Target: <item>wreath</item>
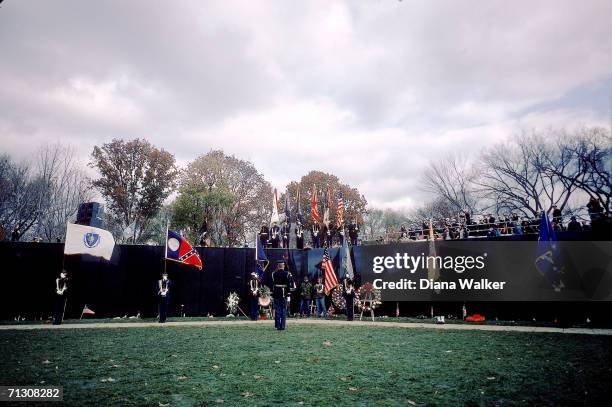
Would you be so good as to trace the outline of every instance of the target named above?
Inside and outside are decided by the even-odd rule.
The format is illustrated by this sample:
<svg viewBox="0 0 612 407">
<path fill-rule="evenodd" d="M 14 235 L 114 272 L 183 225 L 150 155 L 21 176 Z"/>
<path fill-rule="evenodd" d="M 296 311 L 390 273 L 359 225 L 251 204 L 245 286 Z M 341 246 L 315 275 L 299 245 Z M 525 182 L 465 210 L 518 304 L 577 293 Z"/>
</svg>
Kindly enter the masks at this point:
<svg viewBox="0 0 612 407">
<path fill-rule="evenodd" d="M 375 289 L 372 283 L 368 282 L 364 284 L 356 291 L 355 300 L 357 307 L 360 311 L 368 312 L 373 310 L 382 304 L 381 295 L 381 290 Z"/>
<path fill-rule="evenodd" d="M 236 292 L 231 292 L 228 297 L 226 301 L 226 306 L 231 315 L 233 315 L 237 313 L 238 309 L 238 305 L 240 300 L 239 297 Z"/>
<path fill-rule="evenodd" d="M 269 287 L 265 285 L 261 285 L 259 288 L 258 292 L 259 296 L 264 297 L 271 297 L 271 291 Z"/>
<path fill-rule="evenodd" d="M 332 294 L 332 303 L 337 310 L 347 309 L 346 308 L 346 300 L 344 296 L 343 297 L 342 289 L 338 286 L 333 289 Z"/>
</svg>

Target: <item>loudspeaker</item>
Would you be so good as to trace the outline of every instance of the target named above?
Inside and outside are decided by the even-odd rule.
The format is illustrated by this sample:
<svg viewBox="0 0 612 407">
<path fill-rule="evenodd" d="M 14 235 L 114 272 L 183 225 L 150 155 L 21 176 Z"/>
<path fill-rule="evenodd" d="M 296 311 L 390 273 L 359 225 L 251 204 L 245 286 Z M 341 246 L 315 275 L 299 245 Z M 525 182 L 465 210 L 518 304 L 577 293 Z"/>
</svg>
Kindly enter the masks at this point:
<svg viewBox="0 0 612 407">
<path fill-rule="evenodd" d="M 100 228 L 102 225 L 102 218 L 103 206 L 96 202 L 80 203 L 77 214 L 76 224 L 91 226 Z"/>
</svg>

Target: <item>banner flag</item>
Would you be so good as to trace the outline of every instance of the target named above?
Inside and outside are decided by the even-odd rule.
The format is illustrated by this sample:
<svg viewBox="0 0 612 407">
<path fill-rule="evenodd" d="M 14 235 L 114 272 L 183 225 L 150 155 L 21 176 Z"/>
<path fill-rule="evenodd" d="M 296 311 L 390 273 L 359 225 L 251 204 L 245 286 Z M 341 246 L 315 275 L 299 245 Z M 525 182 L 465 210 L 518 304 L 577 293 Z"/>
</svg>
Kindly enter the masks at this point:
<svg viewBox="0 0 612 407">
<path fill-rule="evenodd" d="M 564 273 L 564 268 L 555 232 L 548 218 L 547 214 L 543 212 L 539 227 L 539 232 L 535 264 L 536 269 L 540 272 L 557 293 L 566 286 L 560 277 Z"/>
<path fill-rule="evenodd" d="M 166 259 L 167 259 L 194 266 L 201 270 L 202 268 L 202 262 L 196 250 L 182 237 L 178 233 L 171 230 L 167 231 Z"/>
<path fill-rule="evenodd" d="M 67 223 L 67 226 L 64 250 L 64 255 L 85 254 L 97 257 L 101 257 L 107 260 L 111 259 L 115 243 L 115 241 L 111 233 L 106 230 L 90 226 Z"/>
<path fill-rule="evenodd" d="M 256 272 L 261 280 L 263 281 L 265 271 L 268 266 L 269 262 L 260 240 L 256 234 L 256 243 L 255 258 L 255 262 Z"/>
<path fill-rule="evenodd" d="M 339 275 L 341 279 L 347 278 L 348 277 L 352 279 L 354 277 L 354 273 L 352 264 L 351 260 L 350 249 L 347 243 L 347 239 L 343 239 L 343 243 L 340 252 L 340 271 Z"/>
<path fill-rule="evenodd" d="M 324 282 L 325 294 L 328 296 L 331 290 L 339 285 L 339 283 L 334 270 L 332 262 L 329 256 L 329 252 L 326 246 L 323 256 L 321 266 L 324 272 Z"/>
<path fill-rule="evenodd" d="M 278 203 L 277 192 L 276 187 L 273 192 L 272 213 L 270 223 L 271 225 L 275 223 L 278 224 L 280 223 L 280 219 L 278 211 Z"/>
<path fill-rule="evenodd" d="M 311 204 L 311 213 L 313 220 L 316 224 L 320 224 L 321 222 L 318 210 L 316 185 L 313 185 Z"/>
</svg>

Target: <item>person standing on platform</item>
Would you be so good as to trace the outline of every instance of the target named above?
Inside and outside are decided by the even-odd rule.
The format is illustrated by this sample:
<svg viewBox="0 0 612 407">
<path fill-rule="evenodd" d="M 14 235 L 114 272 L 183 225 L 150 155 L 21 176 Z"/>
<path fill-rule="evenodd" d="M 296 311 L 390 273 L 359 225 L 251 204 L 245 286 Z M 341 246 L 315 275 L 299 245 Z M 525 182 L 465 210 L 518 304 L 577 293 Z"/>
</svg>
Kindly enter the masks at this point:
<svg viewBox="0 0 612 407">
<path fill-rule="evenodd" d="M 264 225 L 262 225 L 262 226 L 259 233 L 259 237 L 262 247 L 264 248 L 268 247 L 269 235 L 269 230 L 268 226 Z"/>
<path fill-rule="evenodd" d="M 254 321 L 258 320 L 259 314 L 259 295 L 260 283 L 259 278 L 256 272 L 252 272 L 250 277 L 249 284 L 250 306 L 250 318 Z"/>
<path fill-rule="evenodd" d="M 300 302 L 299 307 L 300 317 L 303 317 L 305 313 L 307 317 L 310 317 L 310 309 L 312 296 L 312 292 L 313 288 L 311 283 L 309 281 L 308 276 L 304 276 L 303 281 L 300 286 Z"/>
<path fill-rule="evenodd" d="M 343 293 L 346 300 L 346 304 L 347 320 L 351 322 L 354 318 L 354 303 L 355 293 L 354 284 L 352 278 L 348 277 L 344 280 L 343 289 L 344 293 Z"/>
<path fill-rule="evenodd" d="M 325 288 L 323 282 L 323 278 L 319 276 L 317 279 L 317 283 L 314 286 L 314 295 L 316 303 L 317 317 L 321 317 L 323 316 L 327 317 L 327 311 L 325 305 Z"/>
<path fill-rule="evenodd" d="M 332 247 L 333 233 L 330 226 L 328 225 L 324 225 L 323 229 L 323 233 L 324 245 L 329 248 L 331 248 Z"/>
<path fill-rule="evenodd" d="M 296 248 L 299 249 L 304 249 L 304 237 L 303 226 L 299 223 L 298 223 L 295 230 L 296 236 Z"/>
<path fill-rule="evenodd" d="M 285 268 L 285 263 L 282 261 L 278 261 L 275 270 L 271 275 L 273 288 L 272 294 L 274 302 L 275 312 L 275 328 L 278 330 L 282 330 L 286 329 L 287 303 L 287 298 L 290 275 Z"/>
<path fill-rule="evenodd" d="M 62 270 L 59 277 L 55 280 L 56 284 L 55 289 L 54 314 L 53 323 L 55 325 L 60 325 L 63 321 L 67 300 L 67 294 L 69 278 L 68 280 L 67 270 Z"/>
<path fill-rule="evenodd" d="M 311 233 L 312 247 L 315 248 L 319 248 L 320 246 L 320 230 L 319 226 L 316 222 L 312 224 Z"/>
<path fill-rule="evenodd" d="M 271 235 L 270 239 L 270 243 L 272 248 L 279 248 L 280 246 L 280 242 L 281 238 L 280 233 L 280 228 L 277 223 L 273 223 L 270 230 L 270 235 Z"/>
<path fill-rule="evenodd" d="M 170 294 L 171 282 L 168 277 L 168 272 L 164 271 L 160 280 L 158 280 L 159 311 L 159 323 L 166 323 Z"/>
<path fill-rule="evenodd" d="M 358 238 L 359 228 L 357 224 L 355 219 L 352 219 L 350 224 L 349 225 L 349 236 L 351 244 L 351 246 L 357 246 L 358 242 Z"/>
<path fill-rule="evenodd" d="M 285 220 L 281 229 L 282 245 L 283 248 L 289 248 L 290 232 L 290 228 L 287 222 Z"/>
</svg>

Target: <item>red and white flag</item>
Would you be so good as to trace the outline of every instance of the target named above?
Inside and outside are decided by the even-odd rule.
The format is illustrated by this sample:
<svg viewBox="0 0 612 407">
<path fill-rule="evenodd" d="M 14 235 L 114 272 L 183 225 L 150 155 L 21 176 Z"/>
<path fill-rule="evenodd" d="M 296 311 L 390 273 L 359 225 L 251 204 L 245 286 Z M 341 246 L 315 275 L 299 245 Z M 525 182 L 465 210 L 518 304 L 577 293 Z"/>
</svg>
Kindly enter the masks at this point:
<svg viewBox="0 0 612 407">
<path fill-rule="evenodd" d="M 343 195 L 341 191 L 338 194 L 337 215 L 337 226 L 339 230 L 342 226 L 343 222 L 343 216 L 344 206 Z"/>
<path fill-rule="evenodd" d="M 313 220 L 316 224 L 320 224 L 321 222 L 318 210 L 317 198 L 316 189 L 316 185 L 313 185 L 311 204 L 311 213 Z"/>
<path fill-rule="evenodd" d="M 83 309 L 81 317 L 84 315 L 95 315 L 95 312 L 91 309 L 85 304 Z"/>
<path fill-rule="evenodd" d="M 323 255 L 321 267 L 323 269 L 325 278 L 325 294 L 328 296 L 331 290 L 339 285 L 339 282 L 336 276 L 331 259 L 330 260 L 328 248 L 326 247 Z"/>
</svg>

